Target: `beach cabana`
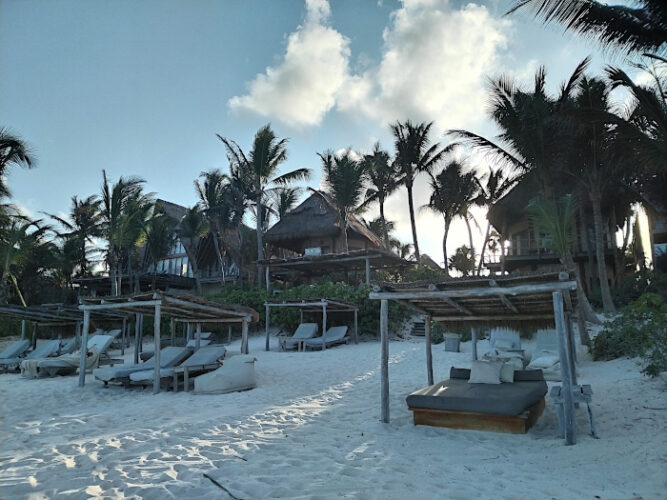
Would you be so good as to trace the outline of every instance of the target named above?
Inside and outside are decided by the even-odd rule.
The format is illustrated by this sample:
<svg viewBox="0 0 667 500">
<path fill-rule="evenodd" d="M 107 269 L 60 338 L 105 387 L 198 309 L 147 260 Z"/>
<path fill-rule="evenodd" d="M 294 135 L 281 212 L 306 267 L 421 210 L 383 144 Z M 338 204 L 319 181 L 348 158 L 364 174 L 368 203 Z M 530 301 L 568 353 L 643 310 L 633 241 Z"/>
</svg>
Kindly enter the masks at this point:
<svg viewBox="0 0 667 500">
<path fill-rule="evenodd" d="M 388 301 L 393 300 L 402 303 L 427 316 L 426 327 L 426 360 L 428 384 L 433 385 L 433 373 L 430 334 L 430 323 L 435 320 L 447 327 L 466 325 L 472 326 L 473 338 L 473 358 L 476 359 L 477 327 L 486 326 L 555 325 L 559 338 L 559 351 L 563 388 L 563 404 L 566 444 L 575 444 L 573 388 L 576 384 L 576 375 L 573 362 L 575 358 L 572 319 L 576 306 L 576 282 L 567 272 L 514 276 L 461 278 L 437 282 L 423 281 L 403 284 L 381 283 L 376 285 L 369 298 L 381 301 L 380 323 L 381 345 L 381 420 L 389 423 L 389 382 Z"/>
<path fill-rule="evenodd" d="M 299 322 L 303 324 L 303 312 L 309 312 L 322 313 L 322 336 L 327 332 L 327 314 L 333 312 L 348 312 L 353 313 L 354 318 L 353 341 L 358 344 L 358 307 L 353 304 L 341 301 L 322 298 L 317 298 L 313 299 L 303 299 L 275 301 L 265 301 L 265 336 L 266 334 L 265 347 L 266 351 L 269 351 L 270 310 L 273 307 L 278 307 L 299 308 L 301 317 Z M 326 350 L 326 342 L 322 342 L 322 350 Z"/>
<path fill-rule="evenodd" d="M 145 315 L 154 315 L 154 352 L 155 366 L 160 366 L 161 331 L 160 323 L 163 316 L 172 318 L 171 334 L 173 340 L 175 321 L 191 325 L 197 325 L 197 330 L 201 331 L 201 324 L 227 324 L 240 323 L 242 327 L 241 352 L 248 354 L 248 325 L 258 321 L 259 315 L 253 308 L 211 301 L 196 296 L 184 294 L 180 295 L 161 291 L 154 291 L 114 297 L 81 297 L 79 308 L 83 313 L 83 334 L 82 345 L 86 345 L 91 314 L 101 311 L 114 311 L 138 316 L 135 325 L 140 323 L 139 318 Z M 79 386 L 83 387 L 85 383 L 85 350 L 82 350 L 79 379 Z M 154 394 L 160 392 L 160 370 L 155 370 L 153 385 Z M 135 333 L 135 360 L 138 355 L 139 328 Z"/>
</svg>

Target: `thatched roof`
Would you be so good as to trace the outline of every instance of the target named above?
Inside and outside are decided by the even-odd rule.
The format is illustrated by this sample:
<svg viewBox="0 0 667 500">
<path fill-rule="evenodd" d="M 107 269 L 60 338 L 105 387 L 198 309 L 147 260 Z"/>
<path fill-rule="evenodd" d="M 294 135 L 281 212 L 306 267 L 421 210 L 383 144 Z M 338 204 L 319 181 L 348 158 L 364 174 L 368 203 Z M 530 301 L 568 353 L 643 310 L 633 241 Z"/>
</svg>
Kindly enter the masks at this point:
<svg viewBox="0 0 667 500">
<path fill-rule="evenodd" d="M 265 234 L 265 240 L 280 246 L 286 245 L 289 249 L 289 242 L 302 240 L 307 238 L 326 237 L 336 237 L 340 235 L 341 229 L 336 209 L 330 198 L 321 191 L 313 190 L 312 194 L 298 206 L 290 211 Z M 348 222 L 348 234 L 353 233 L 357 236 L 367 240 L 376 247 L 382 247 L 381 240 L 353 215 Z"/>
<path fill-rule="evenodd" d="M 156 204 L 160 205 L 166 215 L 179 222 L 185 214 L 188 208 L 162 199 L 157 199 Z"/>
</svg>

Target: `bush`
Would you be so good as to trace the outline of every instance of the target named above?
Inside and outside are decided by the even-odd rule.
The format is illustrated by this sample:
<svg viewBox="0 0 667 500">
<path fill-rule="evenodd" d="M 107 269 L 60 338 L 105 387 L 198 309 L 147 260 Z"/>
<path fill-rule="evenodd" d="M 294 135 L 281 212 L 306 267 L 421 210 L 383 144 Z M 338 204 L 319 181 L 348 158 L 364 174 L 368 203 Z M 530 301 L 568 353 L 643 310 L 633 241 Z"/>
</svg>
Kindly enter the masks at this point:
<svg viewBox="0 0 667 500">
<path fill-rule="evenodd" d="M 268 295 L 265 290 L 255 289 L 246 290 L 233 286 L 228 286 L 213 294 L 208 296 L 209 300 L 214 300 L 251 307 L 259 313 L 261 322 L 265 321 L 264 301 L 278 299 L 282 300 L 316 298 L 325 298 L 342 301 L 354 304 L 359 308 L 358 319 L 359 335 L 368 334 L 379 337 L 379 323 L 380 301 L 368 299 L 370 290 L 366 285 L 356 289 L 342 282 L 327 281 L 322 283 L 311 285 L 300 285 L 281 292 L 277 295 Z M 271 308 L 271 324 L 280 327 L 285 331 L 292 332 L 298 325 L 300 318 L 299 308 Z M 389 300 L 389 333 L 397 333 L 400 329 L 405 318 L 411 314 L 407 307 Z M 353 322 L 352 314 L 348 312 L 342 313 L 328 313 L 328 324 L 332 326 L 333 322 L 347 324 L 351 326 Z M 316 314 L 317 320 L 311 314 L 311 321 L 319 322 L 322 314 Z"/>
<path fill-rule="evenodd" d="M 646 364 L 642 372 L 650 376 L 656 376 L 662 371 L 667 370 L 667 304 L 659 294 L 645 293 L 639 299 L 622 309 L 621 313 L 611 322 L 606 325 L 604 329 L 593 341 L 592 353 L 595 360 L 604 359 L 613 359 L 625 356 L 642 356 Z"/>
<path fill-rule="evenodd" d="M 624 277 L 619 287 L 613 290 L 613 298 L 616 305 L 620 307 L 637 300 L 641 296 L 646 293 L 652 293 L 660 295 L 665 300 L 667 300 L 667 274 L 658 270 L 652 270 L 643 268 L 631 275 Z"/>
<path fill-rule="evenodd" d="M 431 331 L 431 344 L 439 344 L 444 342 L 444 338 L 445 330 L 440 324 L 436 322 L 432 322 Z"/>
</svg>

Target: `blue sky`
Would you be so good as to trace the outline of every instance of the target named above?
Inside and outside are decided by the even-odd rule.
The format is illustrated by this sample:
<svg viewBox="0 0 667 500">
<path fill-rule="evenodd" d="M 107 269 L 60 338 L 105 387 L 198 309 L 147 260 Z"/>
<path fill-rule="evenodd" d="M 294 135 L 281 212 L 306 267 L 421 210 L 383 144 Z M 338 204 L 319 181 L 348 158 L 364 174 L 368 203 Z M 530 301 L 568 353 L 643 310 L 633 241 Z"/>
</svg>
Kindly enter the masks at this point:
<svg viewBox="0 0 667 500">
<path fill-rule="evenodd" d="M 543 27 L 525 13 L 503 18 L 510 1 L 459 2 L 451 0 L 360 1 L 352 0 L 263 1 L 257 0 L 202 0 L 189 2 L 169 0 L 1 0 L 0 5 L 0 124 L 23 137 L 31 146 L 39 162 L 36 170 L 11 172 L 9 183 L 17 203 L 33 214 L 67 212 L 72 194 L 82 197 L 99 191 L 103 168 L 114 181 L 120 176 L 138 175 L 147 180 L 146 189 L 174 202 L 190 206 L 196 201 L 193 182 L 202 170 L 227 167 L 225 153 L 216 132 L 248 148 L 257 129 L 269 121 L 279 137 L 289 137 L 289 159 L 284 168 L 312 167 L 311 186 L 319 186 L 320 169 L 316 153 L 329 149 L 369 150 L 376 139 L 391 151 L 392 142 L 387 124 L 394 120 L 435 121 L 434 139 L 444 141 L 442 133 L 447 128 L 465 128 L 491 136 L 495 130 L 485 115 L 485 77 L 507 72 L 528 84 L 539 64 L 547 67 L 549 84 L 554 91 L 584 56 L 593 55 L 592 74 L 608 63 L 623 64 L 619 58 L 605 59 L 593 43 L 578 40 L 558 27 Z M 423 212 L 419 216 L 420 247 L 442 263 L 440 219 Z M 405 242 L 410 240 L 405 192 L 400 192 L 388 202 L 388 217 L 398 222 L 398 234 Z M 467 239 L 463 225 L 457 224 L 450 236 L 450 252 Z M 424 178 L 417 184 L 417 204 L 424 204 L 428 195 Z M 471 158 L 471 167 L 487 168 L 482 158 Z"/>
</svg>

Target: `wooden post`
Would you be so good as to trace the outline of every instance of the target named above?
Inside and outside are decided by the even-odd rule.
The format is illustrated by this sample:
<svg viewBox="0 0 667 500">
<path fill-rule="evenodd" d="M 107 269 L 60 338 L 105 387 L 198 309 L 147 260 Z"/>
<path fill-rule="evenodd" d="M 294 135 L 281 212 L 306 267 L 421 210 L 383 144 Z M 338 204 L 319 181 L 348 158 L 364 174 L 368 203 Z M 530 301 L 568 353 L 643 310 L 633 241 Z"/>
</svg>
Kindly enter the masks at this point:
<svg viewBox="0 0 667 500">
<path fill-rule="evenodd" d="M 565 315 L 568 338 L 568 353 L 570 357 L 571 365 L 571 384 L 577 386 L 576 365 L 577 360 L 576 351 L 576 347 L 574 339 L 573 326 L 573 322 L 568 312 Z"/>
<path fill-rule="evenodd" d="M 323 306 L 323 310 L 322 329 L 322 350 L 326 349 L 325 335 L 327 330 L 326 331 L 327 325 L 327 310 L 326 301 Z"/>
<path fill-rule="evenodd" d="M 431 335 L 431 318 L 432 317 L 428 316 L 425 323 L 425 338 L 426 352 L 427 374 L 428 385 L 433 385 L 434 381 L 433 370 L 432 356 Z"/>
<path fill-rule="evenodd" d="M 125 316 L 123 319 L 121 333 L 122 337 L 121 350 L 121 355 L 124 355 L 126 344 L 126 339 L 127 323 L 127 319 Z"/>
<path fill-rule="evenodd" d="M 161 355 L 160 350 L 161 346 L 160 337 L 161 306 L 159 303 L 155 305 L 154 322 L 154 370 L 153 389 L 153 393 L 156 394 L 160 392 L 160 378 L 161 364 L 160 359 Z"/>
<path fill-rule="evenodd" d="M 477 332 L 477 328 L 472 328 L 472 341 L 471 339 L 472 345 L 472 360 L 478 360 L 477 345 L 478 336 Z"/>
<path fill-rule="evenodd" d="M 366 281 L 366 285 L 369 286 L 370 286 L 370 276 L 371 272 L 370 263 L 370 259 L 366 257 L 365 262 Z"/>
<path fill-rule="evenodd" d="M 354 343 L 358 345 L 358 311 L 356 308 L 354 311 Z"/>
<path fill-rule="evenodd" d="M 265 268 L 265 276 L 266 290 L 267 294 L 270 293 L 270 267 L 267 265 Z"/>
<path fill-rule="evenodd" d="M 186 340 L 186 345 L 192 338 L 192 325 L 191 323 L 187 323 Z"/>
<path fill-rule="evenodd" d="M 586 323 L 584 319 L 584 316 L 579 305 L 578 304 L 577 311 L 577 323 L 579 332 L 579 336 L 581 344 L 586 346 L 590 346 L 590 338 L 587 331 Z"/>
<path fill-rule="evenodd" d="M 75 336 L 77 344 L 80 348 L 81 342 L 82 325 L 80 321 L 77 321 L 75 328 Z"/>
<path fill-rule="evenodd" d="M 134 364 L 138 364 L 139 360 L 139 355 L 140 333 L 140 314 L 135 314 L 135 336 L 134 359 Z"/>
<path fill-rule="evenodd" d="M 232 336 L 232 329 L 231 325 L 228 325 L 228 339 L 227 344 L 231 344 Z"/>
<path fill-rule="evenodd" d="M 90 325 L 90 310 L 84 310 L 83 324 L 82 335 L 82 342 L 80 352 L 80 359 L 79 374 L 78 387 L 84 387 L 85 383 L 87 349 L 88 333 Z"/>
<path fill-rule="evenodd" d="M 21 340 L 23 340 L 25 339 L 26 331 L 26 320 L 22 320 L 21 327 Z"/>
<path fill-rule="evenodd" d="M 139 331 L 139 352 L 143 352 L 143 325 L 144 315 L 140 313 L 139 318 L 139 322 L 140 326 Z"/>
<path fill-rule="evenodd" d="M 389 391 L 388 368 L 389 359 L 388 338 L 388 299 L 381 299 L 380 318 L 381 353 L 381 421 L 387 424 L 390 420 L 389 407 Z"/>
<path fill-rule="evenodd" d="M 170 327 L 171 345 L 174 346 L 175 344 L 176 330 L 176 326 L 175 319 L 172 317 L 170 320 Z"/>
<path fill-rule="evenodd" d="M 201 323 L 197 323 L 196 326 L 196 333 L 195 350 L 199 349 L 201 345 Z"/>
<path fill-rule="evenodd" d="M 269 303 L 265 304 L 265 337 L 266 335 L 265 344 L 265 350 L 268 351 L 270 350 L 269 327 L 270 329 L 270 308 Z M 268 271 L 268 266 L 267 269 Z"/>
<path fill-rule="evenodd" d="M 559 340 L 559 354 L 561 367 L 563 404 L 563 423 L 566 445 L 572 445 L 576 443 L 574 414 L 574 406 L 572 390 L 570 359 L 568 349 L 567 331 L 564 314 L 562 292 L 553 292 L 553 303 L 556 329 Z"/>
<path fill-rule="evenodd" d="M 248 338 L 248 325 L 249 321 L 248 318 L 244 318 L 242 322 L 242 332 L 241 347 L 241 351 L 244 355 L 249 353 Z"/>
<path fill-rule="evenodd" d="M 38 324 L 35 322 L 33 322 L 32 339 L 31 343 L 33 351 L 36 347 L 37 341 L 37 332 Z"/>
<path fill-rule="evenodd" d="M 303 313 L 303 309 L 300 309 L 300 324 L 303 323 L 304 316 Z"/>
</svg>

